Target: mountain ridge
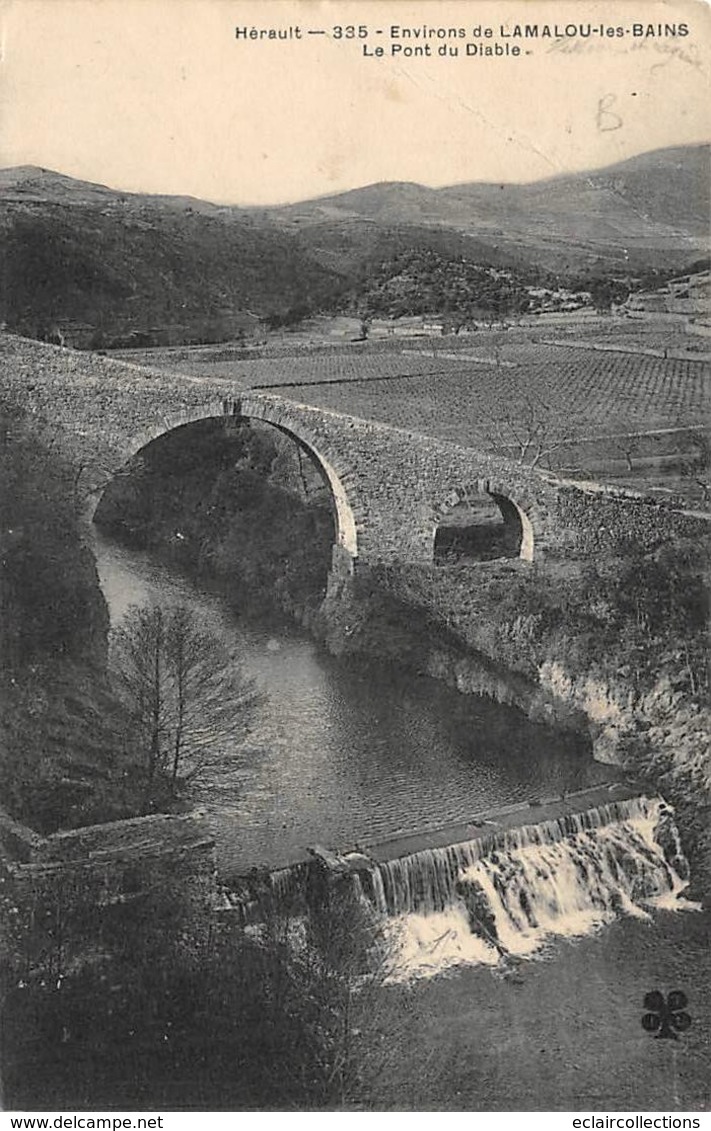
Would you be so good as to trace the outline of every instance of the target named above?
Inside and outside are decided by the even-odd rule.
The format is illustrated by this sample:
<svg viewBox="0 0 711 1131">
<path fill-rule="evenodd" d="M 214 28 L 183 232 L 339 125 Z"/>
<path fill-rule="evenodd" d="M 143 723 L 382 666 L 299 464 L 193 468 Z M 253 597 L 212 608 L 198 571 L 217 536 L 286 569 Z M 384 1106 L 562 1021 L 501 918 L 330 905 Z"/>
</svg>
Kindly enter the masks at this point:
<svg viewBox="0 0 711 1131">
<path fill-rule="evenodd" d="M 684 270 L 708 253 L 710 200 L 709 145 L 656 150 L 605 168 L 521 184 L 477 182 L 434 188 L 405 181 L 379 183 L 285 206 L 246 207 L 218 204 L 187 196 L 126 192 L 36 166 L 22 166 L 0 170 L 0 320 L 33 336 L 43 336 L 54 323 L 85 323 L 91 342 L 169 330 L 183 336 L 237 333 L 234 317 L 245 311 L 259 317 L 294 320 L 313 310 L 338 310 L 367 290 L 367 280 L 404 256 L 439 255 L 444 270 L 456 260 L 517 273 L 519 283 L 547 276 L 561 279 L 593 275 L 638 276 L 661 269 Z"/>
<path fill-rule="evenodd" d="M 436 222 L 460 228 L 468 222 L 490 222 L 493 217 L 500 220 L 513 210 L 534 206 L 545 212 L 579 213 L 581 198 L 608 213 L 621 206 L 641 214 L 652 222 L 670 225 L 680 214 L 684 223 L 694 230 L 688 234 L 707 235 L 711 199 L 710 188 L 711 148 L 708 144 L 652 151 L 601 169 L 572 174 L 562 173 L 547 179 L 521 183 L 470 181 L 435 188 L 410 182 L 377 182 L 339 193 L 285 205 L 249 210 L 262 213 L 280 222 L 314 222 L 348 214 L 390 220 L 391 201 L 399 208 L 399 220 Z M 409 204 L 419 208 L 417 216 L 402 214 Z"/>
<path fill-rule="evenodd" d="M 687 163 L 690 155 L 697 154 L 703 159 L 707 182 L 711 171 L 711 143 L 699 143 L 691 145 L 677 146 L 647 151 L 608 165 L 571 172 L 564 171 L 530 181 L 468 180 L 440 185 L 429 185 L 423 182 L 394 180 L 376 181 L 354 186 L 337 193 L 329 193 L 276 204 L 254 204 L 220 201 L 178 193 L 153 193 L 142 190 L 131 190 L 112 187 L 101 182 L 88 181 L 47 167 L 30 164 L 0 167 L 0 192 L 12 182 L 21 183 L 22 179 L 12 174 L 24 174 L 30 179 L 41 177 L 104 193 L 147 200 L 193 202 L 223 210 L 237 210 L 247 212 L 278 212 L 307 205 L 341 201 L 359 194 L 378 189 L 415 190 L 433 195 L 445 195 L 467 190 L 544 190 L 566 182 L 594 181 L 602 176 L 657 164 L 670 165 L 675 154 L 678 158 L 678 166 Z"/>
<path fill-rule="evenodd" d="M 435 188 L 404 182 L 382 182 L 294 204 L 250 211 L 285 229 L 299 232 L 314 254 L 329 262 L 335 244 L 346 255 L 346 226 L 369 223 L 452 233 L 489 244 L 502 263 L 535 264 L 547 270 L 571 270 L 588 267 L 597 262 L 618 268 L 628 264 L 633 269 L 655 267 L 660 256 L 677 261 L 707 252 L 711 206 L 711 147 L 705 144 L 652 151 L 603 168 L 524 183 L 468 182 Z"/>
</svg>

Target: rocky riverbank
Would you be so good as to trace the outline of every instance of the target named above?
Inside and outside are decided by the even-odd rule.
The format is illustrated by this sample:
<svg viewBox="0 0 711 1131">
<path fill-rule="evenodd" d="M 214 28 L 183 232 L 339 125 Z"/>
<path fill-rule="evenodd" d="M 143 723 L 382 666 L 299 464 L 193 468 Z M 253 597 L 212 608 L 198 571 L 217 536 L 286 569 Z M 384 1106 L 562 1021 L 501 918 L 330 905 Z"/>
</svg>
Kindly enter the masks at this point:
<svg viewBox="0 0 711 1131">
<path fill-rule="evenodd" d="M 599 651 L 593 635 L 575 637 L 576 624 L 572 615 L 565 632 L 554 632 L 545 624 L 543 603 L 535 604 L 535 591 L 545 587 L 545 574 L 525 575 L 508 565 L 493 563 L 484 571 L 480 566 L 469 572 L 469 585 L 478 592 L 469 598 L 468 614 L 457 599 L 466 587 L 466 575 L 460 570 L 451 575 L 410 571 L 406 583 L 389 575 L 354 583 L 349 593 L 327 598 L 313 626 L 329 648 L 339 654 L 369 652 L 441 680 L 464 694 L 482 695 L 521 708 L 530 719 L 589 735 L 592 754 L 599 761 L 621 766 L 663 793 L 676 807 L 686 851 L 693 863 L 697 894 L 711 893 L 711 759 L 709 755 L 710 713 L 692 680 L 690 644 L 674 648 L 674 640 L 630 664 L 630 642 L 622 633 L 616 642 L 599 633 Z M 514 591 L 507 607 L 501 601 L 501 586 L 508 583 Z M 532 591 L 521 601 L 522 586 Z M 531 604 L 538 609 L 533 616 L 526 611 Z"/>
</svg>

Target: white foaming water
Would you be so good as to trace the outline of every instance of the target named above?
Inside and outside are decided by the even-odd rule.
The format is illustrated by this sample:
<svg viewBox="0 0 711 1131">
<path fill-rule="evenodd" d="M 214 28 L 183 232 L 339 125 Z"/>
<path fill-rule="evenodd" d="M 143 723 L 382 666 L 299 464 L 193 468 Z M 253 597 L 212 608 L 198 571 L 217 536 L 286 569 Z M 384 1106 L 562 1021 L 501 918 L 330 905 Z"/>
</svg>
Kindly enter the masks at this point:
<svg viewBox="0 0 711 1131">
<path fill-rule="evenodd" d="M 688 878 L 688 865 L 682 851 L 671 809 L 659 798 L 638 797 L 609 803 L 538 824 L 490 832 L 475 839 L 376 864 L 361 853 L 349 876 L 356 895 L 379 917 L 387 941 L 389 978 L 393 981 L 432 976 L 460 964 L 496 965 L 535 954 L 550 938 L 588 935 L 621 914 L 647 919 L 654 908 L 680 909 L 698 906 L 680 898 Z M 281 907 L 300 915 L 308 890 L 311 864 L 301 864 L 271 872 L 266 889 Z M 234 906 L 241 906 L 245 921 L 257 922 L 264 911 L 258 891 L 236 896 Z"/>
<path fill-rule="evenodd" d="M 394 982 L 434 976 L 459 965 L 480 965 L 497 966 L 501 959 L 501 952 L 471 931 L 466 911 L 463 907 L 455 906 L 446 911 L 427 914 L 410 913 L 387 921 L 386 934 L 391 951 L 389 980 Z"/>
<path fill-rule="evenodd" d="M 647 918 L 652 909 L 662 907 L 677 909 L 695 906 L 679 898 L 686 884 L 687 866 L 668 807 L 658 799 L 637 798 L 539 825 L 520 828 L 481 840 L 420 853 L 378 866 L 371 875 L 369 899 L 380 912 L 389 916 L 386 931 L 393 947 L 393 981 L 437 974 L 457 964 L 497 964 L 508 956 L 524 957 L 535 952 L 552 936 L 574 937 L 588 934 L 621 914 Z M 667 852 L 658 839 L 662 828 Z"/>
</svg>

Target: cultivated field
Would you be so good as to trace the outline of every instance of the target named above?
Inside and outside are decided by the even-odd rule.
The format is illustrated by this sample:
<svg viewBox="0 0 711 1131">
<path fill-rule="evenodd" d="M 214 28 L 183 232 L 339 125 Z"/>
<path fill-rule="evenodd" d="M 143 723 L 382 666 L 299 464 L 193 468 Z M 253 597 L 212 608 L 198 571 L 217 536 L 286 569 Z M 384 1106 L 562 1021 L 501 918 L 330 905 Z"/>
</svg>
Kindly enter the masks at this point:
<svg viewBox="0 0 711 1131">
<path fill-rule="evenodd" d="M 261 387 L 265 388 L 331 382 L 345 383 L 371 379 L 382 379 L 413 375 L 424 375 L 441 368 L 446 372 L 461 370 L 463 362 L 433 358 L 431 349 L 424 350 L 420 343 L 420 354 L 412 351 L 417 342 L 411 342 L 405 349 L 401 343 L 397 350 L 380 348 L 367 342 L 360 346 L 333 347 L 321 352 L 305 351 L 253 358 L 237 357 L 215 361 L 207 360 L 209 353 L 203 349 L 200 356 L 177 360 L 164 353 L 145 352 L 145 363 L 188 375 L 227 378 L 246 388 Z"/>
<path fill-rule="evenodd" d="M 132 352 L 132 360 L 195 376 L 228 378 L 241 388 L 265 388 L 300 401 L 514 456 L 572 475 L 595 477 L 681 494 L 693 505 L 704 505 L 703 436 L 711 421 L 711 368 L 701 352 L 711 348 L 708 340 L 653 321 L 636 323 L 601 318 L 560 324 L 434 337 L 414 336 L 358 343 L 297 339 L 290 353 L 288 337 L 253 352 L 223 346 Z"/>
<path fill-rule="evenodd" d="M 630 430 L 647 430 L 700 423 L 708 419 L 709 389 L 702 363 L 626 354 L 607 354 L 546 346 L 502 349 L 499 363 L 488 358 L 483 350 L 459 361 L 431 358 L 429 368 L 422 372 L 423 357 L 411 357 L 410 375 L 381 380 L 384 367 L 380 358 L 363 358 L 358 366 L 361 375 L 339 384 L 304 386 L 298 390 L 300 400 L 426 432 L 467 445 L 490 433 L 489 416 L 525 417 L 528 399 L 550 410 L 550 422 L 558 434 L 574 438 Z M 284 388 L 285 395 L 296 396 L 297 391 Z"/>
</svg>

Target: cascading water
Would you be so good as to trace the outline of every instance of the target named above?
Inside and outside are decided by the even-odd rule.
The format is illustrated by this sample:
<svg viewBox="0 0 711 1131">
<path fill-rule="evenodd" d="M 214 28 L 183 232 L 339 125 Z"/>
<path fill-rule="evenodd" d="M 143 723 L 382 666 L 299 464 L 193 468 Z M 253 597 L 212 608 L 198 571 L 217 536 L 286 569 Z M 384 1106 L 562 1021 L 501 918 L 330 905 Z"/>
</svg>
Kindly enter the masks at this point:
<svg viewBox="0 0 711 1131">
<path fill-rule="evenodd" d="M 612 803 L 553 821 L 513 829 L 442 849 L 427 851 L 378 865 L 369 881 L 362 882 L 364 893 L 381 913 L 389 915 L 389 930 L 397 949 L 397 974 L 402 977 L 436 973 L 449 966 L 465 962 L 496 964 L 504 957 L 532 954 L 552 935 L 571 936 L 586 934 L 622 913 L 645 918 L 654 907 L 683 907 L 679 897 L 689 876 L 670 809 L 659 799 L 640 798 Z"/>
<path fill-rule="evenodd" d="M 660 798 L 633 797 L 535 824 L 488 831 L 471 840 L 378 863 L 361 854 L 338 858 L 349 873 L 359 895 L 383 921 L 391 947 L 393 980 L 434 974 L 462 962 L 495 965 L 512 956 L 526 956 L 539 949 L 550 936 L 574 936 L 588 933 L 622 913 L 646 918 L 653 908 L 693 906 L 679 899 L 689 875 L 671 810 Z M 295 911 L 306 895 L 312 865 L 304 864 L 272 873 L 266 888 L 270 899 Z M 260 917 L 253 893 L 251 902 L 239 901 L 251 918 Z"/>
</svg>

